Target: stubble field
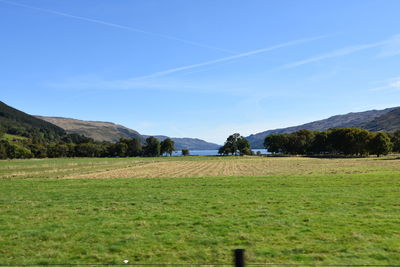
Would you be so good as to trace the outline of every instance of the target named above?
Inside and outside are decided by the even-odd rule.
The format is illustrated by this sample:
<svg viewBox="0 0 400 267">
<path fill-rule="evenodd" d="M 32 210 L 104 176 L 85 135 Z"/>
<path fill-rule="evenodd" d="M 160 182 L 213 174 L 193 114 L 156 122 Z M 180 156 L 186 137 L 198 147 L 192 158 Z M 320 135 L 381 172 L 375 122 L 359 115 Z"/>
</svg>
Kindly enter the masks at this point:
<svg viewBox="0 0 400 267">
<path fill-rule="evenodd" d="M 400 171 L 399 157 L 395 156 L 376 158 L 318 158 L 296 157 L 211 157 L 199 156 L 195 157 L 170 157 L 148 158 L 83 158 L 14 160 L 0 161 L 0 179 L 5 178 L 21 179 L 34 178 L 69 179 L 76 179 L 85 178 L 89 179 L 100 178 L 180 178 L 238 176 L 271 176 L 294 175 L 323 174 L 336 174 L 369 173 L 379 171 Z"/>
<path fill-rule="evenodd" d="M 317 263 L 340 264 L 397 264 L 400 260 L 400 161 L 397 157 L 354 159 L 322 159 L 297 157 L 281 158 L 247 157 L 178 157 L 174 158 L 95 159 L 57 159 L 0 161 L 0 264 L 97 263 L 122 263 L 126 258 L 132 263 L 230 263 L 232 248 L 247 248 L 249 263 Z"/>
</svg>

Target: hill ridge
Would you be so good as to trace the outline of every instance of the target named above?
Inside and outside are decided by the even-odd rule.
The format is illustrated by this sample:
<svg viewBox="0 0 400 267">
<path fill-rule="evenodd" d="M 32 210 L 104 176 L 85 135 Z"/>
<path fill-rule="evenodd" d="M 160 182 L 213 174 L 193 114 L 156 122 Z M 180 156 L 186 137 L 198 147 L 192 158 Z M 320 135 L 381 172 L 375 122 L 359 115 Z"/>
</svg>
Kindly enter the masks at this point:
<svg viewBox="0 0 400 267">
<path fill-rule="evenodd" d="M 143 135 L 136 131 L 125 126 L 111 122 L 82 120 L 73 118 L 68 118 L 57 116 L 37 116 L 37 117 L 50 122 L 64 129 L 68 133 L 73 133 L 82 134 L 97 141 L 115 142 L 122 138 L 134 138 L 138 139 L 142 142 L 151 135 Z M 203 139 L 186 137 L 182 138 L 176 137 L 170 137 L 175 143 L 176 149 L 189 149 L 193 150 L 214 149 L 218 149 L 219 145 L 201 140 Z M 152 135 L 155 137 L 161 140 L 161 141 L 168 137 L 164 135 Z"/>
</svg>

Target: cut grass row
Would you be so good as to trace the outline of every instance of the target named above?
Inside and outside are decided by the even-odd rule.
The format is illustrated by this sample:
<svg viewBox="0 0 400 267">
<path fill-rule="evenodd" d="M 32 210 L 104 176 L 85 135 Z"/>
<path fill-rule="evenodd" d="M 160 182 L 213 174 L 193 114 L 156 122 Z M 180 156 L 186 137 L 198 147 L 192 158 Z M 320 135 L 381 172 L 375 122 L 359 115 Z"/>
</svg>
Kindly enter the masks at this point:
<svg viewBox="0 0 400 267">
<path fill-rule="evenodd" d="M 63 159 L 23 160 L 0 161 L 0 178 L 108 178 L 147 178 L 176 177 L 204 177 L 227 176 L 260 176 L 283 175 L 326 174 L 355 173 L 367 173 L 381 171 L 400 171 L 400 160 L 394 156 L 382 158 L 363 158 L 341 159 L 295 157 L 180 157 L 140 158 L 85 158 Z"/>
</svg>

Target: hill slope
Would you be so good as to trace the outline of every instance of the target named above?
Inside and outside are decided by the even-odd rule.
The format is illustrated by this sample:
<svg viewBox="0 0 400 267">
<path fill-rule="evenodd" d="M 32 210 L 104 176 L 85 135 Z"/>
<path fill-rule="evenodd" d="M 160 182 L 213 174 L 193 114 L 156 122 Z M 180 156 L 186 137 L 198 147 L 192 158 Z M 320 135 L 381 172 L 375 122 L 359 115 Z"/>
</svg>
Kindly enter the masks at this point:
<svg viewBox="0 0 400 267">
<path fill-rule="evenodd" d="M 7 105 L 0 101 L 0 127 L 7 133 L 13 134 L 21 136 L 25 136 L 29 137 L 36 133 L 40 134 L 44 138 L 49 140 L 56 139 L 65 134 L 65 131 L 61 128 L 53 124 L 43 120 L 30 115 Z"/>
<path fill-rule="evenodd" d="M 396 107 L 382 110 L 373 110 L 362 112 L 351 113 L 333 116 L 326 119 L 316 121 L 297 126 L 290 127 L 271 130 L 266 131 L 248 136 L 247 138 L 252 148 L 262 148 L 265 137 L 271 134 L 280 133 L 289 133 L 304 129 L 319 131 L 323 131 L 333 128 L 358 127 L 373 131 L 380 127 L 379 130 L 392 131 L 390 130 L 400 129 L 400 122 L 395 125 L 388 121 L 399 115 L 399 111 L 395 112 L 393 111 L 400 110 L 400 108 Z M 383 117 L 389 113 L 393 115 L 389 117 Z M 371 125 L 368 123 L 372 123 L 376 118 L 376 123 Z M 377 119 L 381 117 L 382 115 L 382 119 Z"/>
<path fill-rule="evenodd" d="M 88 121 L 59 117 L 52 117 L 38 116 L 36 117 L 52 123 L 64 129 L 68 133 L 73 133 L 82 134 L 97 141 L 115 142 L 122 138 L 135 138 L 140 140 L 143 142 L 149 135 L 142 135 L 138 132 L 127 127 L 109 122 Z M 175 143 L 176 149 L 183 149 L 183 148 L 195 150 L 212 149 L 218 149 L 220 145 L 206 142 L 206 141 L 194 138 L 171 138 Z M 157 135 L 155 137 L 163 141 L 167 136 Z"/>
<path fill-rule="evenodd" d="M 52 117 L 38 116 L 36 117 L 54 124 L 64 129 L 68 133 L 72 133 L 81 134 L 94 139 L 94 140 L 99 141 L 115 142 L 122 138 L 136 138 L 143 141 L 143 138 L 138 132 L 123 126 L 109 122 L 91 121 L 86 121 L 69 118 L 57 117 Z"/>
<path fill-rule="evenodd" d="M 391 110 L 391 111 L 380 116 L 361 126 L 364 128 L 371 131 L 393 131 L 400 130 L 400 108 L 396 108 L 398 109 Z"/>
</svg>

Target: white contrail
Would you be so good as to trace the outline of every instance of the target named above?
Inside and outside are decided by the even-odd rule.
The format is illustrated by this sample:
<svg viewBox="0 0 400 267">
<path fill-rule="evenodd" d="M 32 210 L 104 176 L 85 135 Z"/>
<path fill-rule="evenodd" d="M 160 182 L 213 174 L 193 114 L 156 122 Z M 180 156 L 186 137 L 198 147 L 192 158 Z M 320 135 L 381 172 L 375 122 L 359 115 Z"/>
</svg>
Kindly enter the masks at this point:
<svg viewBox="0 0 400 267">
<path fill-rule="evenodd" d="M 163 76 L 174 73 L 186 70 L 200 67 L 214 64 L 229 61 L 240 58 L 254 55 L 281 48 L 291 46 L 298 44 L 312 41 L 328 37 L 332 35 L 324 35 L 310 38 L 296 40 L 264 48 L 247 52 L 242 53 L 205 62 L 194 64 L 184 66 L 170 69 L 153 73 L 148 75 L 132 78 L 133 80 L 151 78 Z"/>
<path fill-rule="evenodd" d="M 52 14 L 74 19 L 80 20 L 112 27 L 130 31 L 133 32 L 145 34 L 147 35 L 159 37 L 184 43 L 199 47 L 206 48 L 232 54 L 236 53 L 236 52 L 229 50 L 216 47 L 205 44 L 192 41 L 172 36 L 168 35 L 151 32 L 123 25 L 113 23 L 105 21 L 86 17 L 78 16 L 70 14 L 49 9 L 41 8 L 23 4 L 8 1 L 4 0 L 0 0 L 1 2 L 17 6 L 36 10 Z"/>
<path fill-rule="evenodd" d="M 367 49 L 383 46 L 389 42 L 386 40 L 384 41 L 383 41 L 367 44 L 358 45 L 347 47 L 340 49 L 327 53 L 302 60 L 286 64 L 280 68 L 286 69 L 298 67 L 299 66 L 308 64 L 321 61 L 326 59 L 333 58 L 350 54 Z"/>
</svg>

